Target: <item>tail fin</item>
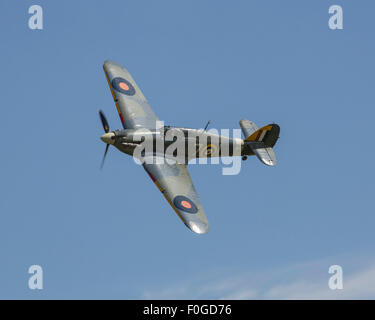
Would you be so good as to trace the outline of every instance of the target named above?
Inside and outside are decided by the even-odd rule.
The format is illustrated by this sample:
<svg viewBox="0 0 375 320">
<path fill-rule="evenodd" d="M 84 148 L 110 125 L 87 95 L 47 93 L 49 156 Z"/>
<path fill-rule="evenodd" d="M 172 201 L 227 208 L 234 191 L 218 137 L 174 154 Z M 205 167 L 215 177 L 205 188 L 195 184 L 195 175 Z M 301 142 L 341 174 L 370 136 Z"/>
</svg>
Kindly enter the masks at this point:
<svg viewBox="0 0 375 320">
<path fill-rule="evenodd" d="M 265 164 L 270 166 L 274 166 L 277 162 L 275 154 L 272 148 L 275 144 L 279 137 L 280 127 L 276 124 L 270 124 L 263 127 L 259 129 L 254 123 L 248 120 L 244 119 L 239 122 L 245 137 L 245 144 L 249 146 L 250 148 L 258 158 L 261 161 Z"/>
</svg>

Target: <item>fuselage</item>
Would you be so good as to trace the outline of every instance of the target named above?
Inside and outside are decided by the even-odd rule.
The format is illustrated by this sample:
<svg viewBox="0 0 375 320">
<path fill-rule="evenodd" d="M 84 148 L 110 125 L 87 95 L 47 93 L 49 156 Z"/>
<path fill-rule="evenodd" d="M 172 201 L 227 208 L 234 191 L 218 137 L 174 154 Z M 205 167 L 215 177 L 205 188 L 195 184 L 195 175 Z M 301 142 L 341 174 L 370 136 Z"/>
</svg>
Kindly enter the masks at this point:
<svg viewBox="0 0 375 320">
<path fill-rule="evenodd" d="M 251 148 L 247 148 L 247 143 L 241 138 L 233 138 L 218 134 L 212 129 L 208 131 L 197 129 L 165 126 L 158 129 L 144 129 L 146 128 L 116 130 L 107 134 L 106 142 L 111 144 L 124 153 L 138 158 L 148 155 L 173 157 L 177 158 L 179 163 L 186 163 L 192 159 L 197 158 L 227 157 L 238 156 L 253 155 Z"/>
</svg>

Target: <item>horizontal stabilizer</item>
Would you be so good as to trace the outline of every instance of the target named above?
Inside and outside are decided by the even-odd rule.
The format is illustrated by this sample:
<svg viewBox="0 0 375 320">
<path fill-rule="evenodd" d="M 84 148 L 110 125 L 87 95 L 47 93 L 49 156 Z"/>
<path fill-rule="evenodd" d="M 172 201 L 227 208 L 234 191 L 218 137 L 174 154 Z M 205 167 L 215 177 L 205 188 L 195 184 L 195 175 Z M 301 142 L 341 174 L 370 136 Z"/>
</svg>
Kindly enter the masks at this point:
<svg viewBox="0 0 375 320">
<path fill-rule="evenodd" d="M 252 134 L 258 130 L 258 128 L 255 123 L 251 121 L 246 119 L 243 119 L 239 121 L 240 125 L 240 126 L 245 137 L 246 138 L 252 135 Z"/>
<path fill-rule="evenodd" d="M 262 142 L 247 142 L 254 153 L 258 158 L 260 161 L 269 166 L 273 166 L 276 165 L 277 161 L 276 156 L 274 152 L 272 147 L 268 147 Z"/>
</svg>

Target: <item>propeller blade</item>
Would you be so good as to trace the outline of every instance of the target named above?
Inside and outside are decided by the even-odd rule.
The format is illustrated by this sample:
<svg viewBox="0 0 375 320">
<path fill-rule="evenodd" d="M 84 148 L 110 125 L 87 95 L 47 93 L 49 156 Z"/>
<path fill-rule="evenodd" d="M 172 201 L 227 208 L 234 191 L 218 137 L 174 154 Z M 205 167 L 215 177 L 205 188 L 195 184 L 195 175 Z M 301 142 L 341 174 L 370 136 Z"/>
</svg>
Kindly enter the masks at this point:
<svg viewBox="0 0 375 320">
<path fill-rule="evenodd" d="M 106 156 L 110 145 L 108 144 L 107 144 L 105 149 L 105 153 L 104 153 L 100 168 L 101 169 L 103 168 Z"/>
<path fill-rule="evenodd" d="M 101 110 L 99 110 L 99 114 L 103 127 L 104 130 L 107 134 L 109 131 L 109 125 L 107 120 L 104 114 Z"/>
</svg>

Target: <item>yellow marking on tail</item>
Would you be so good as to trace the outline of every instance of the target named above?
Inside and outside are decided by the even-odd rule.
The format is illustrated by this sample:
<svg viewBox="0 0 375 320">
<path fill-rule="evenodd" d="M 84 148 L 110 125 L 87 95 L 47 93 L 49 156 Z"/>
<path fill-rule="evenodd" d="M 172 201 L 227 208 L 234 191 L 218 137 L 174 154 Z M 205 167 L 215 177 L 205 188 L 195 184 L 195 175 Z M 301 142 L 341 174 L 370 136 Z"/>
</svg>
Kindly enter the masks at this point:
<svg viewBox="0 0 375 320">
<path fill-rule="evenodd" d="M 267 125 L 259 129 L 252 134 L 244 140 L 247 141 L 258 141 L 259 137 L 261 136 L 263 131 L 270 131 L 272 129 L 272 125 Z"/>
</svg>

